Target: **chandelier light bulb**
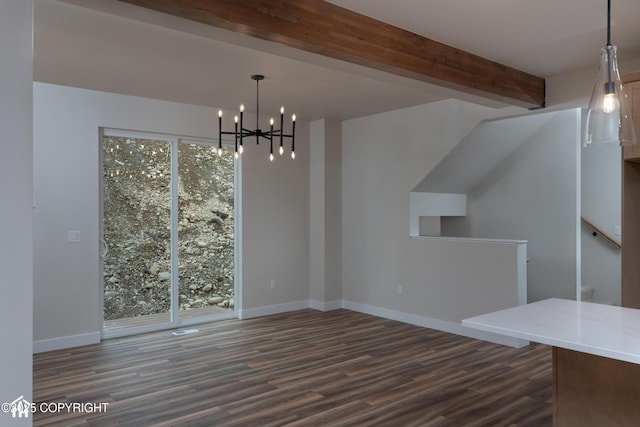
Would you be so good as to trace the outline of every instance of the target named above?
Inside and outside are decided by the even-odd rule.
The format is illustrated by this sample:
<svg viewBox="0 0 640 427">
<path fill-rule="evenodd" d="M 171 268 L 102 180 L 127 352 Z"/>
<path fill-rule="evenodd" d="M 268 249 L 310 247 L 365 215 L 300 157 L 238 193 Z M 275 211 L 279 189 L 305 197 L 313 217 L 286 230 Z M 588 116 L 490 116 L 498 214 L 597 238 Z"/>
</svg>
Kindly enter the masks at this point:
<svg viewBox="0 0 640 427">
<path fill-rule="evenodd" d="M 279 149 L 279 154 L 282 155 L 283 155 L 284 151 L 284 150 L 283 146 L 280 146 Z"/>
<path fill-rule="evenodd" d="M 239 148 L 239 153 L 242 154 L 244 150 L 243 145 L 240 145 Z"/>
<path fill-rule="evenodd" d="M 239 158 L 239 154 L 237 150 L 234 154 L 235 159 L 237 160 Z"/>
<path fill-rule="evenodd" d="M 270 120 L 270 126 L 273 126 L 274 124 L 274 120 L 272 117 Z"/>
<path fill-rule="evenodd" d="M 243 112 L 245 107 L 244 108 L 244 104 L 241 104 L 240 107 L 240 112 Z"/>
<path fill-rule="evenodd" d="M 280 110 L 280 114 L 284 114 L 285 108 L 284 110 L 284 106 L 282 106 Z"/>
<path fill-rule="evenodd" d="M 222 117 L 223 113 L 222 110 L 219 110 L 218 115 L 218 117 Z"/>
<path fill-rule="evenodd" d="M 222 148 L 218 148 L 218 156 L 222 156 L 223 152 Z"/>
<path fill-rule="evenodd" d="M 293 114 L 292 117 L 292 121 L 295 122 L 296 120 L 296 114 Z"/>
<path fill-rule="evenodd" d="M 273 153 L 270 153 L 269 158 L 269 159 L 272 163 L 274 159 Z"/>
<path fill-rule="evenodd" d="M 291 153 L 291 158 L 294 159 L 295 159 L 295 153 L 293 150 Z"/>
</svg>

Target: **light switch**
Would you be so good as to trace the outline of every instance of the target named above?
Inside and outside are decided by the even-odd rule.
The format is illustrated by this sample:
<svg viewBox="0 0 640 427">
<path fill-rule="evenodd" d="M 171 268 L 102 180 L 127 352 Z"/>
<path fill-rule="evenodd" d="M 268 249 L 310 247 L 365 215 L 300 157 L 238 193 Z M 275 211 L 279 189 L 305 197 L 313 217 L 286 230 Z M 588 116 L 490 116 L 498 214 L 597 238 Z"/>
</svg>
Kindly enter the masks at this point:
<svg viewBox="0 0 640 427">
<path fill-rule="evenodd" d="M 614 235 L 616 236 L 620 236 L 622 235 L 622 231 L 621 226 L 615 226 L 614 229 Z"/>
<path fill-rule="evenodd" d="M 68 231 L 67 240 L 68 243 L 78 243 L 82 241 L 82 238 L 81 231 Z"/>
</svg>

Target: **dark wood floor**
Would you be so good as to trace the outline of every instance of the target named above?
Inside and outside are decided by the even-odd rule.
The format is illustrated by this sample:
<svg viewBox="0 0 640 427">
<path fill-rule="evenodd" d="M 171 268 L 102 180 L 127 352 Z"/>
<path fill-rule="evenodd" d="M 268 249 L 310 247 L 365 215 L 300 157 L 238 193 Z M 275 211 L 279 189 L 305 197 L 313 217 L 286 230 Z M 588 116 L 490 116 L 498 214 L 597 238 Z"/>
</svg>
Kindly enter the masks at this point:
<svg viewBox="0 0 640 427">
<path fill-rule="evenodd" d="M 169 331 L 109 340 L 95 345 L 34 355 L 34 402 L 108 402 L 106 413 L 82 414 L 34 414 L 34 426 L 392 426 L 550 426 L 552 422 L 551 396 L 552 392 L 551 348 L 540 345 L 514 349 L 345 310 L 323 312 L 304 310 L 295 312 L 245 320 L 227 320 L 199 327 L 200 333 L 175 337 Z"/>
</svg>

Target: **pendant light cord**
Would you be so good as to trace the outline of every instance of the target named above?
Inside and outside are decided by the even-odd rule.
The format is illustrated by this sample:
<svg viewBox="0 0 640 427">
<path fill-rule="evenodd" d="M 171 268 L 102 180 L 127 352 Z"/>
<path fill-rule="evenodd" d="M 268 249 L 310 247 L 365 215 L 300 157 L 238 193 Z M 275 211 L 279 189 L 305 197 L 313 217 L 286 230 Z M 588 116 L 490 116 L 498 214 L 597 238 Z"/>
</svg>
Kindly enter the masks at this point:
<svg viewBox="0 0 640 427">
<path fill-rule="evenodd" d="M 608 0 L 607 19 L 607 47 L 611 46 L 611 39 L 610 35 L 611 33 L 610 29 L 611 23 L 611 0 Z"/>
<path fill-rule="evenodd" d="M 259 83 L 260 79 L 256 79 L 256 125 L 255 130 L 259 129 Z"/>
<path fill-rule="evenodd" d="M 607 0 L 607 43 L 606 47 L 607 65 L 607 81 L 605 91 L 605 93 L 612 93 L 616 90 L 613 88 L 612 77 L 612 71 L 611 56 L 612 48 L 610 35 L 611 33 L 611 0 Z"/>
</svg>

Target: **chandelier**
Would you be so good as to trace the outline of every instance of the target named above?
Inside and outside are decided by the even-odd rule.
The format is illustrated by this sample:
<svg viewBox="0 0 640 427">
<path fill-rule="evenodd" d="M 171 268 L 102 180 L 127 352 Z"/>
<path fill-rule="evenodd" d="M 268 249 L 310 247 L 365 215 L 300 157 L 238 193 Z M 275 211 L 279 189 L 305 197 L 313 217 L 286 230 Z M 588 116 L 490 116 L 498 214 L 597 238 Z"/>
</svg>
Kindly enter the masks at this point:
<svg viewBox="0 0 640 427">
<path fill-rule="evenodd" d="M 218 113 L 219 136 L 218 147 L 218 155 L 221 156 L 223 152 L 222 147 L 222 135 L 233 135 L 235 143 L 234 156 L 237 160 L 244 150 L 245 141 L 250 138 L 255 137 L 256 145 L 259 145 L 261 137 L 268 141 L 270 145 L 269 160 L 274 161 L 273 147 L 275 138 L 279 145 L 279 154 L 283 156 L 284 150 L 284 138 L 291 139 L 291 158 L 295 160 L 295 126 L 296 114 L 291 115 L 292 127 L 291 134 L 284 134 L 284 106 L 280 110 L 280 121 L 278 129 L 274 129 L 275 120 L 272 117 L 269 122 L 269 130 L 263 131 L 259 126 L 260 111 L 259 108 L 259 82 L 264 79 L 264 75 L 255 74 L 250 77 L 256 81 L 256 124 L 255 129 L 251 130 L 244 127 L 244 104 L 240 105 L 240 113 L 234 117 L 235 127 L 234 131 L 222 131 L 222 109 Z"/>
<path fill-rule="evenodd" d="M 611 0 L 607 0 L 607 45 L 601 49 L 601 61 L 599 73 L 588 107 L 584 135 L 583 146 L 593 143 L 600 144 L 631 145 L 635 143 L 634 127 L 627 97 L 620 79 L 617 61 L 617 47 L 611 45 L 610 29 L 611 25 Z"/>
</svg>

